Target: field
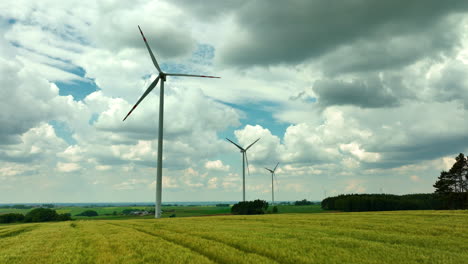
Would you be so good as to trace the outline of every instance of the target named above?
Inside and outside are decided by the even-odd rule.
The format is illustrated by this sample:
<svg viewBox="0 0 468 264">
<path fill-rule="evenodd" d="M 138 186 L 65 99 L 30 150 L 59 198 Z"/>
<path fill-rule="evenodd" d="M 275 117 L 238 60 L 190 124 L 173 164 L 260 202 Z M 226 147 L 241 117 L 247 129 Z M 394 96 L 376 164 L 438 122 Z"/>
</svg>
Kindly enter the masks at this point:
<svg viewBox="0 0 468 264">
<path fill-rule="evenodd" d="M 222 216 L 155 219 L 98 220 L 6 225 L 0 225 L 0 263 L 181 263 L 468 263 L 468 211 L 398 211 L 392 212 L 289 214 L 250 216 Z"/>
<path fill-rule="evenodd" d="M 155 217 L 151 215 L 147 216 L 136 216 L 120 215 L 124 209 L 136 209 L 145 210 L 154 209 L 154 207 L 136 206 L 111 206 L 107 207 L 99 206 L 89 206 L 87 207 L 73 206 L 61 207 L 51 208 L 57 211 L 57 213 L 70 213 L 73 219 L 118 219 L 145 218 L 150 219 Z M 207 215 L 226 214 L 230 213 L 230 207 L 202 206 L 163 206 L 163 217 L 168 217 L 174 214 L 178 217 L 200 216 Z M 279 213 L 312 213 L 323 212 L 319 205 L 296 206 L 292 205 L 278 205 Z M 22 209 L 0 208 L 0 214 L 5 213 L 20 213 L 25 214 L 32 209 Z M 100 215 L 96 217 L 76 216 L 76 215 L 86 210 L 94 210 Z M 118 215 L 112 215 L 115 211 Z"/>
</svg>

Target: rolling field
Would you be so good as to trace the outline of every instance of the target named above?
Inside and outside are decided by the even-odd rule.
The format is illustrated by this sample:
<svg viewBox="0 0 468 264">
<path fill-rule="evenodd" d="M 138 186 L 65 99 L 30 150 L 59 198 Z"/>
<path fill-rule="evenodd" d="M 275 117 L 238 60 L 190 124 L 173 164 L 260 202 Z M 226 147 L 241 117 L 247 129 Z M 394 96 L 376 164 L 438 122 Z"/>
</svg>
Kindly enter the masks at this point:
<svg viewBox="0 0 468 264">
<path fill-rule="evenodd" d="M 147 219 L 78 221 L 6 225 L 0 225 L 0 263 L 260 263 L 468 263 L 468 211 L 399 211 L 393 212 L 295 214 L 264 215 L 258 216 L 222 216 L 161 219 Z"/>
</svg>

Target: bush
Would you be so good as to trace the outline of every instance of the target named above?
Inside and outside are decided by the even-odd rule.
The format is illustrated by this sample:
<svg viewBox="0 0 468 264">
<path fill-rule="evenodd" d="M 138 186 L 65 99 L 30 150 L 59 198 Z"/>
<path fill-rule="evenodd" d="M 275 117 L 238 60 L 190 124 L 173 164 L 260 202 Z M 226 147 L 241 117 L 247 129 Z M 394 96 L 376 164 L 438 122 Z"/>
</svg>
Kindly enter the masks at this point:
<svg viewBox="0 0 468 264">
<path fill-rule="evenodd" d="M 231 205 L 229 204 L 216 204 L 216 207 L 228 207 Z"/>
<path fill-rule="evenodd" d="M 294 205 L 298 206 L 307 205 L 313 205 L 314 203 L 310 201 L 307 201 L 306 199 L 302 199 L 304 200 L 294 202 Z"/>
<path fill-rule="evenodd" d="M 85 216 L 89 217 L 98 216 L 98 213 L 96 211 L 92 210 L 87 210 L 81 213 L 76 215 L 77 216 Z"/>
<path fill-rule="evenodd" d="M 67 214 L 58 214 L 55 210 L 44 208 L 36 208 L 27 213 L 24 217 L 24 222 L 37 222 L 58 221 L 62 221 L 71 220 L 71 218 L 70 214 L 66 213 Z"/>
<path fill-rule="evenodd" d="M 71 220 L 71 214 L 69 213 L 64 213 L 62 214 L 58 214 L 57 219 L 55 220 L 60 221 L 67 221 Z"/>
<path fill-rule="evenodd" d="M 24 216 L 23 214 L 13 213 L 7 213 L 9 214 L 4 214 L 0 215 L 0 223 L 8 223 L 21 222 L 24 220 Z"/>
<path fill-rule="evenodd" d="M 233 214 L 248 215 L 259 214 L 264 214 L 268 207 L 268 203 L 266 201 L 257 199 L 258 200 L 252 201 L 250 201 L 240 202 L 232 206 L 231 211 Z"/>
<path fill-rule="evenodd" d="M 274 206 L 272 212 L 273 213 L 278 213 L 278 209 L 277 206 Z"/>
</svg>

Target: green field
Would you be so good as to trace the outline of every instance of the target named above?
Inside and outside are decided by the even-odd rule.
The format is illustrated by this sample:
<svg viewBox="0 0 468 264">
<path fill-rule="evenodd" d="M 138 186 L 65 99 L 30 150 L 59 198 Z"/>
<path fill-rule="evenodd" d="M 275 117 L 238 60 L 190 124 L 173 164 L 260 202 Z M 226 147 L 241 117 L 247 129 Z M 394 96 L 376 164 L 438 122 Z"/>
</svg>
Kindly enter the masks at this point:
<svg viewBox="0 0 468 264">
<path fill-rule="evenodd" d="M 343 213 L 289 214 L 250 216 L 223 216 L 150 219 L 75 221 L 47 223 L 0 225 L 0 263 L 260 263 L 468 263 L 468 211 L 396 211 L 390 212 Z"/>
<path fill-rule="evenodd" d="M 111 207 L 95 206 L 82 207 L 78 206 L 72 206 L 68 207 L 57 207 L 52 209 L 57 211 L 57 213 L 70 213 L 73 219 L 118 219 L 141 218 L 150 219 L 155 217 L 153 216 L 136 216 L 120 215 L 124 209 L 129 209 L 154 210 L 154 207 L 134 206 L 113 206 Z M 207 215 L 226 214 L 230 213 L 230 207 L 202 206 L 163 206 L 163 217 L 168 217 L 174 214 L 178 217 L 200 216 Z M 279 213 L 312 213 L 323 212 L 319 205 L 293 206 L 295 205 L 278 205 Z M 5 213 L 20 213 L 25 214 L 33 209 L 22 209 L 0 208 L 0 214 Z M 94 210 L 100 215 L 96 217 L 77 216 L 75 215 L 87 210 Z M 119 215 L 112 215 L 114 211 Z"/>
</svg>

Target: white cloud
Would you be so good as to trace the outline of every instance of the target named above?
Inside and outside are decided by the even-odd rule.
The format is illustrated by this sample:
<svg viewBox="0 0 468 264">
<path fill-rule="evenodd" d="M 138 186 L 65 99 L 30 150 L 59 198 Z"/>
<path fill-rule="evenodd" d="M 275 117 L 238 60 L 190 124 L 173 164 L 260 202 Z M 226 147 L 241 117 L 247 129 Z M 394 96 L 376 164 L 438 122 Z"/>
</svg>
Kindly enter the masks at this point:
<svg viewBox="0 0 468 264">
<path fill-rule="evenodd" d="M 73 172 L 79 170 L 81 168 L 79 164 L 75 163 L 66 163 L 58 162 L 57 165 L 56 169 L 61 172 Z"/>
<path fill-rule="evenodd" d="M 378 153 L 370 153 L 360 148 L 359 144 L 352 142 L 353 143 L 345 144 L 340 144 L 340 149 L 343 151 L 349 152 L 350 153 L 354 156 L 358 158 L 359 160 L 369 162 L 375 162 L 379 160 L 380 158 L 380 154 Z"/>
<path fill-rule="evenodd" d="M 395 192 L 414 191 L 401 184 L 416 175 L 424 183 L 433 181 L 443 169 L 450 169 L 456 154 L 468 150 L 467 139 L 467 50 L 466 19 L 452 15 L 448 4 L 441 4 L 436 21 L 419 10 L 384 18 L 391 24 L 366 24 L 369 34 L 358 40 L 346 36 L 361 36 L 362 32 L 348 32 L 331 45 L 316 42 L 315 49 L 285 57 L 289 50 L 281 50 L 283 43 L 268 42 L 269 49 L 250 49 L 264 42 L 251 45 L 252 33 L 265 26 L 258 36 L 280 37 L 287 33 L 291 40 L 303 36 L 294 31 L 277 34 L 274 24 L 256 25 L 254 20 L 238 20 L 262 5 L 245 2 L 234 4 L 219 3 L 209 9 L 198 4 L 161 1 L 140 1 L 138 5 L 115 1 L 94 3 L 50 0 L 39 5 L 31 1 L 0 2 L 0 16 L 11 21 L 0 21 L 0 83 L 2 90 L 0 101 L 0 177 L 3 186 L 14 186 L 3 190 L 0 198 L 25 199 L 12 191 L 31 184 L 48 190 L 31 198 L 55 201 L 67 189 L 67 199 L 110 200 L 114 199 L 151 200 L 155 193 L 139 191 L 151 187 L 155 173 L 157 146 L 158 86 L 124 123 L 122 119 L 153 79 L 156 73 L 136 26 L 140 24 L 162 67 L 172 71 L 220 75 L 222 79 L 168 78 L 165 97 L 164 178 L 164 199 L 237 197 L 241 190 L 241 177 L 229 171 L 239 167 L 239 156 L 223 138 L 227 136 L 245 146 L 260 137 L 260 141 L 248 151 L 252 175 L 247 182 L 252 194 L 263 195 L 269 179 L 262 167 L 271 167 L 279 161 L 278 177 L 289 180 L 290 187 L 284 189 L 284 197 L 297 200 L 299 186 L 313 195 L 323 192 L 315 186 L 328 185 L 350 192 L 372 190 L 383 183 Z M 99 89 L 81 101 L 60 94 L 67 92 L 58 81 L 79 84 L 95 83 Z M 307 22 L 311 17 L 292 16 L 287 23 L 313 30 Z M 255 57 L 267 60 L 239 67 L 226 63 Z M 233 46 L 248 43 L 250 53 L 235 54 Z M 266 6 L 262 18 L 271 22 L 269 15 L 276 7 Z M 390 57 L 378 47 L 394 47 Z M 325 20 L 323 29 L 340 30 Z M 430 21 L 420 29 L 414 21 Z M 58 120 L 67 126 L 67 131 L 55 125 Z M 427 186 L 416 191 L 429 192 L 433 187 Z M 283 56 L 264 57 L 272 51 Z M 70 173 L 82 171 L 74 177 L 63 177 Z M 74 189 L 84 190 L 87 195 L 75 193 Z M 180 196 L 181 190 L 194 196 Z M 151 16 L 157 8 L 160 17 Z M 387 27 L 397 20 L 398 27 Z M 421 43 L 416 51 L 413 43 Z M 72 94 L 88 92 L 73 90 Z"/>
<path fill-rule="evenodd" d="M 114 184 L 112 187 L 117 190 L 131 190 L 139 188 L 141 188 L 146 184 L 149 182 L 145 179 L 131 179 L 117 184 Z"/>
<path fill-rule="evenodd" d="M 205 164 L 205 168 L 207 169 L 223 171 L 229 171 L 230 167 L 229 165 L 224 165 L 222 161 L 220 160 L 216 160 L 212 161 L 207 161 Z"/>
<path fill-rule="evenodd" d="M 208 181 L 208 185 L 207 188 L 210 189 L 215 189 L 219 188 L 218 183 L 218 178 L 216 177 L 212 177 L 214 178 L 210 178 Z"/>
</svg>

